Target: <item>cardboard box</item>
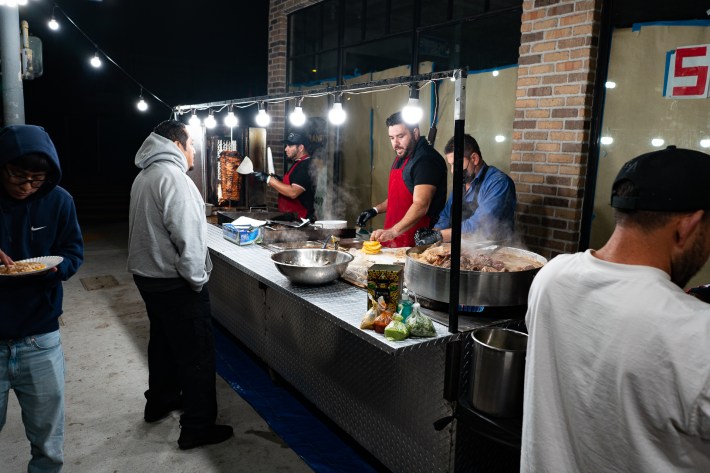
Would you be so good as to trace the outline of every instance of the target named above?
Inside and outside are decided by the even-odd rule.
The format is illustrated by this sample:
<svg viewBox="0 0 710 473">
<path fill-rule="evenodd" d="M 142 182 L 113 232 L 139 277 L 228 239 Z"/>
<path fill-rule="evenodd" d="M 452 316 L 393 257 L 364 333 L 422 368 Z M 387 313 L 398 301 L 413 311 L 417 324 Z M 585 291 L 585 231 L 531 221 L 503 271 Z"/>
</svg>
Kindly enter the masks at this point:
<svg viewBox="0 0 710 473">
<path fill-rule="evenodd" d="M 262 231 L 261 227 L 248 227 L 238 226 L 228 223 L 224 223 L 222 226 L 224 238 L 241 246 L 257 243 L 261 243 L 262 239 Z"/>
<path fill-rule="evenodd" d="M 395 313 L 400 300 L 403 283 L 404 268 L 400 265 L 382 264 L 374 264 L 368 268 L 368 276 L 367 287 L 368 293 L 372 295 L 376 301 L 383 296 L 389 310 Z M 367 303 L 369 309 L 369 297 Z"/>
</svg>

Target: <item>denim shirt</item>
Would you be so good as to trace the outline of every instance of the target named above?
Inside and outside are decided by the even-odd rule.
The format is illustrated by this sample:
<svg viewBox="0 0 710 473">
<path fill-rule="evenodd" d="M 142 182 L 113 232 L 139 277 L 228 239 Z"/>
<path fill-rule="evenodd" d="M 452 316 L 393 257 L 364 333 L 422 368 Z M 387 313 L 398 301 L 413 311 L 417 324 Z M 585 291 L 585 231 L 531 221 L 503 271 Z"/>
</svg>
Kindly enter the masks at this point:
<svg viewBox="0 0 710 473">
<path fill-rule="evenodd" d="M 509 238 L 514 230 L 514 216 L 516 204 L 516 196 L 515 185 L 511 178 L 494 166 L 485 165 L 477 174 L 468 190 L 464 190 L 462 216 L 466 215 L 468 210 L 474 206 L 475 188 L 480 184 L 477 200 L 478 206 L 473 214 L 462 221 L 462 234 L 474 234 L 481 239 L 490 239 L 497 240 Z M 453 191 L 449 197 L 434 228 L 441 230 L 451 228 L 451 214 Z M 481 182 L 481 175 L 485 176 Z M 482 172 L 487 168 L 485 174 Z"/>
</svg>

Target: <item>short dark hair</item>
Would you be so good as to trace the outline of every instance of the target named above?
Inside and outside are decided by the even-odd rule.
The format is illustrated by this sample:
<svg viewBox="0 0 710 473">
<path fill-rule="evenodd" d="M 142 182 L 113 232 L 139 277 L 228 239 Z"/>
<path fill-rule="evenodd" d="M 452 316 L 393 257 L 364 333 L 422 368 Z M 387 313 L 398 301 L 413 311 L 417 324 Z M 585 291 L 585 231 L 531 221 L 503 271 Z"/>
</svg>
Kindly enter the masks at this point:
<svg viewBox="0 0 710 473">
<path fill-rule="evenodd" d="M 616 224 L 629 224 L 637 226 L 643 230 L 648 231 L 652 231 L 665 225 L 676 212 L 664 211 L 641 210 L 635 209 L 631 210 L 618 208 L 614 208 L 614 219 Z M 615 183 L 613 189 L 614 195 L 621 197 L 635 197 L 640 194 L 636 186 L 631 180 L 625 179 Z"/>
<path fill-rule="evenodd" d="M 404 120 L 402 116 L 401 112 L 395 112 L 386 119 L 386 127 L 390 127 L 395 125 L 404 124 L 411 133 L 415 129 L 419 128 L 419 124 L 407 124 Z"/>
<path fill-rule="evenodd" d="M 183 147 L 187 147 L 188 134 L 186 125 L 180 121 L 174 120 L 165 120 L 159 124 L 154 128 L 153 132 L 172 141 L 177 141 L 182 144 Z"/>
<path fill-rule="evenodd" d="M 464 134 L 464 155 L 469 156 L 475 152 L 483 159 L 483 157 L 479 146 L 477 142 L 473 136 L 469 134 Z M 445 146 L 444 150 L 444 154 L 449 154 L 454 152 L 454 145 L 455 137 L 452 136 Z"/>
<path fill-rule="evenodd" d="M 48 172 L 51 170 L 51 166 L 49 158 L 43 154 L 37 153 L 31 153 L 18 157 L 8 162 L 10 164 L 26 171 L 33 172 Z"/>
</svg>

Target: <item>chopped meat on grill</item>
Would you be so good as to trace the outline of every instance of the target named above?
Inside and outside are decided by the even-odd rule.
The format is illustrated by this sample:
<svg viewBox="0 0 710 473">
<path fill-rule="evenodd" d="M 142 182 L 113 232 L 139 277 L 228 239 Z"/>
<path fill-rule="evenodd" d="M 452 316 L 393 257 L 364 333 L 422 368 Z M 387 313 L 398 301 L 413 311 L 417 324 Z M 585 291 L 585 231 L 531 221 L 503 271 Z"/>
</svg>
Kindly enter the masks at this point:
<svg viewBox="0 0 710 473">
<path fill-rule="evenodd" d="M 537 264 L 529 259 L 521 256 L 514 256 L 507 254 L 492 255 L 466 252 L 462 251 L 460 259 L 460 270 L 465 271 L 494 272 L 501 272 L 524 271 L 538 268 L 542 264 Z M 451 254 L 450 245 L 438 243 L 431 246 L 419 254 L 411 254 L 410 257 L 431 265 L 443 268 L 451 268 Z"/>
</svg>

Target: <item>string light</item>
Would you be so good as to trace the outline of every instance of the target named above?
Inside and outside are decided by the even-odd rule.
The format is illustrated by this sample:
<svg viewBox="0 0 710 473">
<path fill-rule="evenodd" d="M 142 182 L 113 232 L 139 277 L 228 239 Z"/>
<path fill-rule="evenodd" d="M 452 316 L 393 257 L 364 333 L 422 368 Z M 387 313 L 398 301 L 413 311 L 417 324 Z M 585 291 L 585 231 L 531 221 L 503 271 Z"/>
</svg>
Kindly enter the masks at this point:
<svg viewBox="0 0 710 473">
<path fill-rule="evenodd" d="M 143 90 L 141 86 L 141 91 L 140 93 L 139 100 L 136 105 L 137 109 L 142 112 L 143 112 L 147 111 L 148 107 L 148 105 L 143 98 L 142 93 Z"/>
<path fill-rule="evenodd" d="M 235 115 L 230 106 L 230 109 L 227 115 L 224 120 L 225 125 L 231 128 L 237 127 L 238 125 L 238 119 Z"/>
<path fill-rule="evenodd" d="M 95 52 L 94 56 L 90 59 L 90 63 L 92 67 L 96 68 L 100 68 L 102 66 L 102 62 L 98 55 L 98 52 Z"/>
<path fill-rule="evenodd" d="M 191 118 L 189 120 L 189 125 L 196 128 L 200 127 L 201 123 L 200 119 L 197 117 L 196 112 L 197 111 L 193 110 Z"/>
<path fill-rule="evenodd" d="M 58 30 L 60 26 L 58 22 L 56 21 L 55 16 L 55 11 L 56 5 L 54 6 L 52 10 L 52 15 L 50 21 L 48 22 L 48 26 L 51 30 L 56 31 Z"/>
<path fill-rule="evenodd" d="M 270 124 L 271 118 L 266 112 L 264 106 L 264 102 L 259 103 L 259 110 L 257 115 L 255 119 L 258 126 L 262 127 L 266 127 Z"/>
<path fill-rule="evenodd" d="M 423 112 L 419 104 L 419 91 L 416 86 L 416 84 L 410 84 L 410 93 L 408 103 L 402 110 L 402 118 L 405 123 L 412 125 L 418 124 L 422 118 Z"/>
<path fill-rule="evenodd" d="M 296 127 L 299 127 L 305 124 L 306 120 L 306 116 L 303 112 L 301 105 L 303 98 L 301 97 L 298 102 L 297 106 L 294 109 L 289 116 L 289 119 L 292 125 Z"/>
<path fill-rule="evenodd" d="M 208 116 L 205 120 L 204 122 L 206 128 L 211 129 L 215 128 L 216 124 L 216 120 L 215 119 L 212 111 L 210 109 Z"/>
<path fill-rule="evenodd" d="M 341 99 L 341 95 L 337 95 L 331 109 L 328 114 L 329 121 L 336 126 L 340 126 L 345 122 L 347 117 L 345 112 L 342 107 Z"/>
</svg>

